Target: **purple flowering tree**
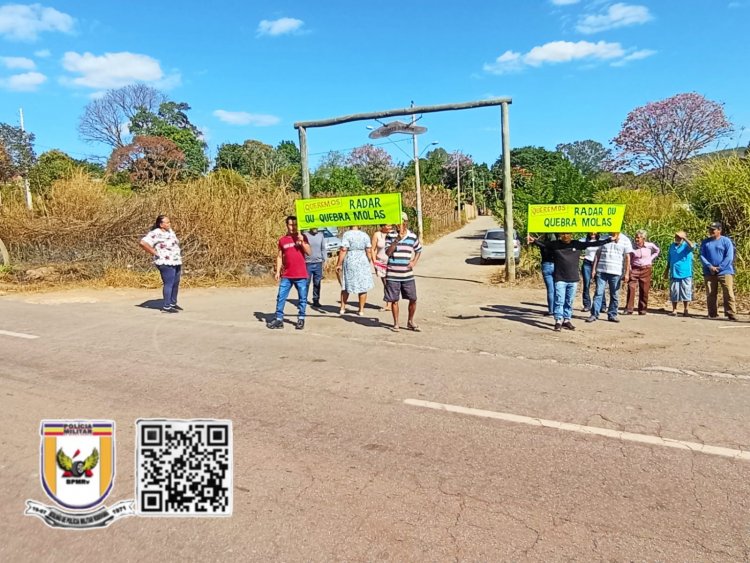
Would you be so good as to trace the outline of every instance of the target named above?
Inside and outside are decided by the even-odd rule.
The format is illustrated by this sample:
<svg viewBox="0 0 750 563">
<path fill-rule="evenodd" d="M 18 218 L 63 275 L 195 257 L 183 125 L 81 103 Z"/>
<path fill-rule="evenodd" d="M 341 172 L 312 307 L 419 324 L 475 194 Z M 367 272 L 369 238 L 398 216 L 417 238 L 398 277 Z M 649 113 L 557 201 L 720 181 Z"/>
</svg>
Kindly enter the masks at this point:
<svg viewBox="0 0 750 563">
<path fill-rule="evenodd" d="M 383 188 L 390 181 L 394 181 L 396 172 L 391 156 L 383 149 L 370 144 L 367 144 L 352 150 L 347 160 L 347 164 L 353 169 L 364 185 L 374 189 Z"/>
<path fill-rule="evenodd" d="M 663 191 L 668 186 L 674 186 L 679 166 L 714 141 L 731 132 L 731 124 L 726 117 L 722 104 L 712 101 L 697 93 L 684 93 L 636 108 L 629 113 L 619 133 L 613 140 L 617 152 L 610 166 L 616 170 L 654 171 Z"/>
</svg>

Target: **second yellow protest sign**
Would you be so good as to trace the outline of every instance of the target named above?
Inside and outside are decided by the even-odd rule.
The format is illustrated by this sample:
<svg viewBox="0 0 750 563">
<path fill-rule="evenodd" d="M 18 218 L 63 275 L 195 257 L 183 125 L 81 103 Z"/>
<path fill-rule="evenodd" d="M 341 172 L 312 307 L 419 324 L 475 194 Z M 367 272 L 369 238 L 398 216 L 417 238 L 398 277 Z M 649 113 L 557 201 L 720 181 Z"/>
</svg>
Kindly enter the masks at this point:
<svg viewBox="0 0 750 563">
<path fill-rule="evenodd" d="M 625 205 L 621 204 L 555 204 L 535 205 L 528 205 L 528 233 L 580 232 L 619 232 L 624 218 Z"/>
<path fill-rule="evenodd" d="M 367 225 L 390 224 L 401 224 L 401 193 L 380 194 L 309 199 L 297 199 L 295 205 L 299 229 L 320 228 L 331 226 Z"/>
</svg>

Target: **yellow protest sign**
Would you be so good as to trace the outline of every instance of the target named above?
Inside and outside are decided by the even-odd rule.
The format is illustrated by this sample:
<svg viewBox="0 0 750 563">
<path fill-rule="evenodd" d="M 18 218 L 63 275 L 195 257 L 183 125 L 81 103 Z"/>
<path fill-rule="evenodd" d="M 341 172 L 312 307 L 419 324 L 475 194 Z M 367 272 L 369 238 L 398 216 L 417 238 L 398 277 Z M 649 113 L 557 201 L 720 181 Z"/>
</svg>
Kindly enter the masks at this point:
<svg viewBox="0 0 750 563">
<path fill-rule="evenodd" d="M 621 228 L 625 210 L 625 205 L 621 204 L 548 204 L 544 205 L 528 205 L 528 233 L 567 232 L 619 232 Z"/>
<path fill-rule="evenodd" d="M 351 196 L 339 196 L 326 198 L 306 199 L 297 199 L 295 204 L 299 229 L 308 229 L 313 227 L 322 228 L 329 226 L 368 225 L 387 224 L 401 224 L 401 193 L 379 194 Z"/>
</svg>

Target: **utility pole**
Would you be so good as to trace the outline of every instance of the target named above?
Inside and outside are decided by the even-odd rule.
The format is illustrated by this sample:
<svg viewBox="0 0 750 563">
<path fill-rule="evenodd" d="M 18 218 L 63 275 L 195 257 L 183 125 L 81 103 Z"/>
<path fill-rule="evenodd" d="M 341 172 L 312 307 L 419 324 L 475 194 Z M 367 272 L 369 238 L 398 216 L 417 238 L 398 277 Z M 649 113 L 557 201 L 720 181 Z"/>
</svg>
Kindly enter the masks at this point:
<svg viewBox="0 0 750 563">
<path fill-rule="evenodd" d="M 474 209 L 475 216 L 479 215 L 478 214 L 478 210 L 476 198 L 475 185 L 475 177 L 474 168 L 470 169 L 471 174 L 472 196 L 472 202 Z"/>
<path fill-rule="evenodd" d="M 24 175 L 23 179 L 24 185 L 25 200 L 28 209 L 31 210 L 33 209 L 29 182 L 28 177 L 28 162 L 25 162 L 23 171 Z M 25 142 L 24 117 L 22 108 L 19 108 L 20 120 L 20 127 L 22 134 L 22 142 L 26 143 Z"/>
<path fill-rule="evenodd" d="M 462 221 L 461 206 L 461 195 L 460 172 L 460 160 L 458 150 L 456 153 L 456 163 L 457 185 L 457 190 L 458 212 L 458 217 L 460 223 Z"/>
<path fill-rule="evenodd" d="M 413 133 L 412 135 L 413 143 L 413 153 L 415 172 L 416 194 L 417 220 L 419 241 L 423 240 L 423 214 L 422 209 L 421 186 L 420 170 L 417 135 Z M 412 127 L 416 122 L 416 114 L 412 114 Z M 413 100 L 410 107 L 414 106 Z"/>
<path fill-rule="evenodd" d="M 514 230 L 512 188 L 510 161 L 509 116 L 509 107 L 508 102 L 504 101 L 501 104 L 501 131 L 503 163 L 503 186 L 505 209 L 504 226 L 505 232 L 506 266 L 505 270 L 506 280 L 509 284 L 513 284 L 516 278 L 514 253 L 515 249 L 514 245 L 515 241 Z"/>
</svg>

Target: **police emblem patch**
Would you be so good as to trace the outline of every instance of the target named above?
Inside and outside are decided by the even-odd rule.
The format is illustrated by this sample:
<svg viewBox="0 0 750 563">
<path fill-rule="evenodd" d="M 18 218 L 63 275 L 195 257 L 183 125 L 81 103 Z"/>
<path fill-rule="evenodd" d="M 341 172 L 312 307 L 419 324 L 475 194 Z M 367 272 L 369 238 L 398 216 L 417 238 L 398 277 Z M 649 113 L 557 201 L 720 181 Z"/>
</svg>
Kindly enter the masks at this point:
<svg viewBox="0 0 750 563">
<path fill-rule="evenodd" d="M 41 424 L 41 465 L 40 478 L 42 486 L 49 498 L 66 509 L 89 512 L 67 512 L 28 500 L 26 514 L 41 517 L 49 526 L 81 529 L 106 526 L 117 518 L 132 514 L 132 501 L 126 501 L 108 509 L 104 507 L 96 509 L 106 498 L 112 490 L 115 476 L 115 421 L 68 420 L 58 421 L 44 420 Z"/>
</svg>

